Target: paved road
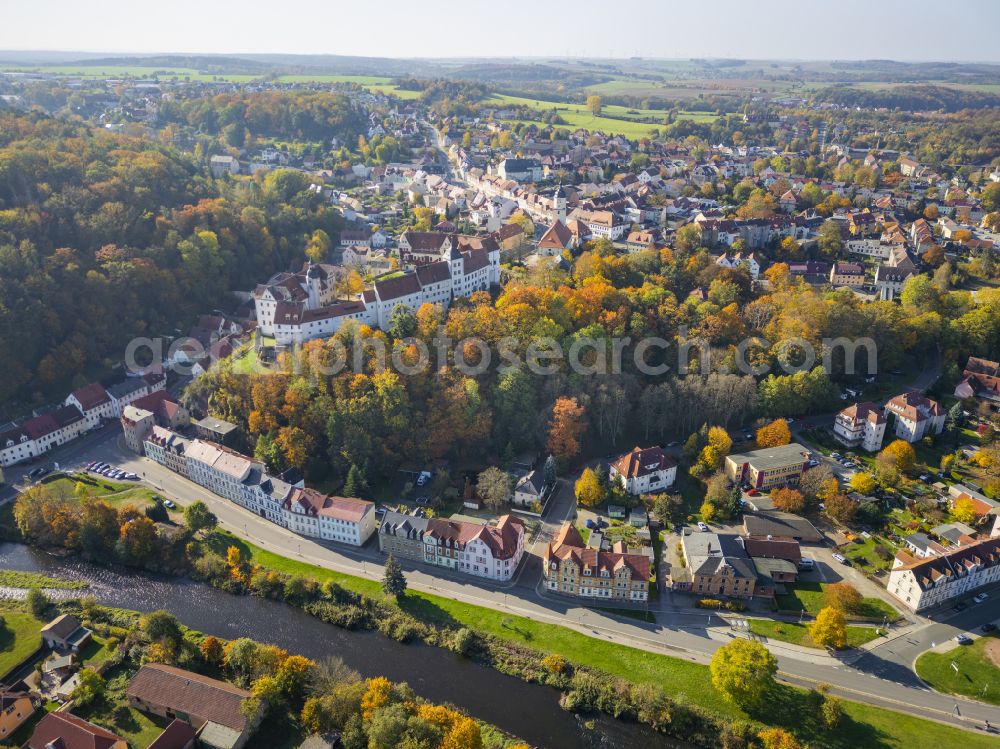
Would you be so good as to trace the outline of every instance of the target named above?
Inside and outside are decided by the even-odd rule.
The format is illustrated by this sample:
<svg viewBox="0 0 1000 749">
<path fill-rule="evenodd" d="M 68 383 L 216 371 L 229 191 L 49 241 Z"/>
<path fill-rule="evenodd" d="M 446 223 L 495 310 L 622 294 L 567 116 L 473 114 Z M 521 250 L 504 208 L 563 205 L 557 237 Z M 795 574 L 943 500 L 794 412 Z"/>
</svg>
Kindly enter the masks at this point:
<svg viewBox="0 0 1000 749">
<path fill-rule="evenodd" d="M 433 574 L 415 565 L 404 565 L 411 588 L 571 628 L 587 635 L 666 655 L 706 664 L 715 650 L 734 636 L 718 617 L 673 607 L 668 595 L 662 599 L 655 624 L 627 620 L 563 601 L 550 600 L 536 590 L 540 569 L 537 556 L 531 554 L 512 582 L 501 586 L 437 571 Z M 382 577 L 381 558 L 373 542 L 359 550 L 324 544 L 298 536 L 263 519 L 144 458 L 132 454 L 124 447 L 119 433 L 102 436 L 73 449 L 73 456 L 59 455 L 62 467 L 76 468 L 91 460 L 105 460 L 139 473 L 153 487 L 183 505 L 198 500 L 204 501 L 220 519 L 221 526 L 268 550 L 292 558 L 371 579 Z M 871 704 L 904 711 L 969 728 L 988 719 L 1000 726 L 1000 708 L 960 699 L 962 717 L 954 715 L 956 700 L 924 688 L 878 651 L 851 666 L 836 662 L 825 654 L 807 655 L 775 643 L 769 645 L 778 658 L 783 680 L 800 685 L 831 684 L 836 694 Z M 569 486 L 562 486 L 532 544 L 532 550 L 540 550 L 573 507 Z"/>
</svg>

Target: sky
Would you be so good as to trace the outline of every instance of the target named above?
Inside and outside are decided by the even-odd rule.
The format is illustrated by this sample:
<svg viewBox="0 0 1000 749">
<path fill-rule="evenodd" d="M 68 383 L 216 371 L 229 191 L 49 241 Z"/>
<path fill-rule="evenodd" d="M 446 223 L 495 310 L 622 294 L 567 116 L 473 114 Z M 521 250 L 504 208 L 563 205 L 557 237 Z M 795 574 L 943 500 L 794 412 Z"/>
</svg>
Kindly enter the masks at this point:
<svg viewBox="0 0 1000 749">
<path fill-rule="evenodd" d="M 403 57 L 452 57 L 543 56 L 782 59 L 865 59 L 987 61 L 1000 59 L 995 38 L 1000 25 L 1000 0 L 838 0 L 832 3 L 813 0 L 534 0 L 296 0 L 280 4 L 267 0 L 16 0 L 0 2 L 0 50 L 62 50 L 121 53 L 292 53 Z"/>
</svg>

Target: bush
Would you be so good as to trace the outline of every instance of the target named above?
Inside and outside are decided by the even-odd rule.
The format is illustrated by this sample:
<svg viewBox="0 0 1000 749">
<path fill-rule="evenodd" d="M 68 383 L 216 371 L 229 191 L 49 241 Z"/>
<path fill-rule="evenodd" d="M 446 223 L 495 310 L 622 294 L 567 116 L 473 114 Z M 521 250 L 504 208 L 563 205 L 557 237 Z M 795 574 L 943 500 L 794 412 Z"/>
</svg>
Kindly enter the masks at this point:
<svg viewBox="0 0 1000 749">
<path fill-rule="evenodd" d="M 51 603 L 46 595 L 36 588 L 33 588 L 28 591 L 26 601 L 33 616 L 37 619 L 42 620 L 46 619 L 50 609 Z"/>
<path fill-rule="evenodd" d="M 723 607 L 723 602 L 716 599 L 704 598 L 698 600 L 695 605 L 699 608 L 717 610 Z"/>
<path fill-rule="evenodd" d="M 449 646 L 452 651 L 462 655 L 469 655 L 475 645 L 476 637 L 471 629 L 464 627 L 455 632 L 450 639 Z"/>
<path fill-rule="evenodd" d="M 735 612 L 741 612 L 746 610 L 747 606 L 745 602 L 737 600 L 732 600 L 725 602 L 724 606 L 727 610 Z"/>
</svg>

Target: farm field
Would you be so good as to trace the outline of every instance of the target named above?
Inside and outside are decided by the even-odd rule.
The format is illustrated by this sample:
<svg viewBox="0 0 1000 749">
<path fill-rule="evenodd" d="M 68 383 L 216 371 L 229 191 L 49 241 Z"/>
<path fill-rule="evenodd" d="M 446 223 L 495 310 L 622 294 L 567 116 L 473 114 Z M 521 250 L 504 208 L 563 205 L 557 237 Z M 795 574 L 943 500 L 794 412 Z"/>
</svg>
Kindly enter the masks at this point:
<svg viewBox="0 0 1000 749">
<path fill-rule="evenodd" d="M 260 76 L 232 74 L 206 74 L 192 68 L 158 67 L 150 66 L 79 65 L 59 66 L 25 66 L 8 64 L 0 66 L 0 71 L 32 72 L 94 79 L 131 77 L 138 78 L 189 79 L 193 81 L 216 81 L 247 82 L 255 80 Z"/>
<path fill-rule="evenodd" d="M 633 139 L 647 136 L 651 130 L 658 128 L 668 113 L 664 110 L 653 110 L 633 109 L 616 105 L 605 105 L 602 109 L 607 116 L 596 117 L 582 104 L 554 102 L 541 99 L 534 99 L 494 93 L 487 101 L 497 103 L 530 107 L 541 113 L 551 111 L 554 107 L 565 124 L 557 126 L 572 129 L 580 128 L 593 131 L 600 131 Z M 680 112 L 677 119 L 688 119 L 703 122 L 710 122 L 717 118 L 715 114 L 700 112 Z M 546 123 L 539 120 L 515 120 L 527 124 L 533 124 L 539 127 L 549 127 Z M 638 119 L 645 117 L 655 118 L 657 122 L 642 122 Z"/>
</svg>

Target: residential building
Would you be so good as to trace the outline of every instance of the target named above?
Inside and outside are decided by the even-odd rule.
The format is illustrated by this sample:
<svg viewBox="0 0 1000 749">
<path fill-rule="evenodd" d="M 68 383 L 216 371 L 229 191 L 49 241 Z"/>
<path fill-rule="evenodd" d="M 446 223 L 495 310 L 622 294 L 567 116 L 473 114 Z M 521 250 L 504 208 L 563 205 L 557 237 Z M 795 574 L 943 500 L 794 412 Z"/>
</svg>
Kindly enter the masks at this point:
<svg viewBox="0 0 1000 749">
<path fill-rule="evenodd" d="M 977 357 L 969 357 L 962 375 L 962 379 L 955 388 L 954 396 L 961 399 L 974 398 L 991 403 L 996 407 L 1000 407 L 1000 363 Z"/>
<path fill-rule="evenodd" d="M 912 611 L 917 612 L 946 603 L 979 588 L 1000 581 L 1000 539 L 991 538 L 957 548 L 949 553 L 923 558 L 916 558 L 905 552 L 897 553 L 893 567 L 890 571 L 886 590 Z"/>
<path fill-rule="evenodd" d="M 116 419 L 121 417 L 125 407 L 133 403 L 138 399 L 165 388 L 166 378 L 162 373 L 150 373 L 137 377 L 128 377 L 123 381 L 107 388 L 107 393 L 111 400 L 113 415 Z"/>
<path fill-rule="evenodd" d="M 227 175 L 236 175 L 240 173 L 240 162 L 235 158 L 228 155 L 213 155 L 210 160 L 210 170 L 213 176 L 217 178 Z"/>
<path fill-rule="evenodd" d="M 518 182 L 537 182 L 541 180 L 543 175 L 543 168 L 540 162 L 536 159 L 505 158 L 497 167 L 497 173 L 501 178 L 512 180 Z"/>
<path fill-rule="evenodd" d="M 174 472 L 184 476 L 188 476 L 186 454 L 190 440 L 166 428 L 154 425 L 146 437 L 143 446 L 143 451 L 146 456 Z"/>
<path fill-rule="evenodd" d="M 94 429 L 100 426 L 104 420 L 109 420 L 115 417 L 112 401 L 106 390 L 99 383 L 92 383 L 73 391 L 65 400 L 64 405 L 77 407 L 83 415 L 87 429 Z"/>
<path fill-rule="evenodd" d="M 216 749 L 240 749 L 245 745 L 262 718 L 264 705 L 260 705 L 255 715 L 245 716 L 243 706 L 252 693 L 228 683 L 168 665 L 156 663 L 147 663 L 141 667 L 129 683 L 126 693 L 130 706 L 137 710 L 167 718 L 178 718 L 188 723 L 197 731 L 200 743 Z"/>
<path fill-rule="evenodd" d="M 169 393 L 164 390 L 158 390 L 136 400 L 131 404 L 136 408 L 145 410 L 153 413 L 157 425 L 173 430 L 183 429 L 190 425 L 190 415 L 186 408 L 170 399 Z"/>
<path fill-rule="evenodd" d="M 289 529 L 301 535 L 335 541 L 355 546 L 362 546 L 377 528 L 374 503 L 360 499 L 328 496 L 313 489 L 293 488 L 282 504 Z"/>
<path fill-rule="evenodd" d="M 36 706 L 28 692 L 0 689 L 0 743 L 4 742 L 6 738 L 15 733 L 20 726 L 34 714 Z"/>
<path fill-rule="evenodd" d="M 143 452 L 145 440 L 155 425 L 155 417 L 152 412 L 129 405 L 124 408 L 120 421 L 122 426 L 126 446 L 134 452 L 141 455 Z"/>
<path fill-rule="evenodd" d="M 755 595 L 757 580 L 756 572 L 738 537 L 732 535 L 703 532 L 687 532 L 680 538 L 684 565 L 671 565 L 670 576 L 671 589 L 680 592 L 687 592 L 700 596 L 720 596 L 750 598 Z"/>
<path fill-rule="evenodd" d="M 262 464 L 235 451 L 211 442 L 196 439 L 187 444 L 186 453 L 187 476 L 192 480 L 217 494 L 242 505 L 244 499 L 243 482 L 247 479 L 254 468 L 261 469 Z"/>
<path fill-rule="evenodd" d="M 886 424 L 886 419 L 881 409 L 877 404 L 870 402 L 857 403 L 842 410 L 838 413 L 834 421 L 834 437 L 848 448 L 860 447 L 869 452 L 876 452 L 880 450 L 883 442 Z"/>
<path fill-rule="evenodd" d="M 768 490 L 775 487 L 796 483 L 808 464 L 809 454 L 806 448 L 796 443 L 782 446 L 767 448 L 727 456 L 725 462 L 725 473 L 730 480 L 737 483 L 745 483 L 758 490 Z"/>
<path fill-rule="evenodd" d="M 83 626 L 77 618 L 71 615 L 65 614 L 59 616 L 51 621 L 40 631 L 43 643 L 49 648 L 62 652 L 77 652 L 91 640 L 92 634 L 90 630 Z"/>
<path fill-rule="evenodd" d="M 518 518 L 509 514 L 500 517 L 495 525 L 437 518 L 424 518 L 387 511 L 379 529 L 379 545 L 382 552 L 404 558 L 444 567 L 471 575 L 498 581 L 509 581 L 520 563 L 524 549 L 524 523 Z"/>
<path fill-rule="evenodd" d="M 515 485 L 512 501 L 512 504 L 522 507 L 532 507 L 536 502 L 541 503 L 545 490 L 545 486 L 542 472 L 537 470 L 533 470 L 519 478 Z"/>
<path fill-rule="evenodd" d="M 617 551 L 604 551 L 587 547 L 577 529 L 570 523 L 565 523 L 556 538 L 547 545 L 543 563 L 543 577 L 546 589 L 562 595 L 607 602 L 647 603 L 651 564 L 648 556 Z"/>
<path fill-rule="evenodd" d="M 829 281 L 831 285 L 838 286 L 863 286 L 865 283 L 865 273 L 863 265 L 856 263 L 835 262 L 831 269 Z"/>
<path fill-rule="evenodd" d="M 926 534 L 922 532 L 916 532 L 903 537 L 902 538 L 903 545 L 908 553 L 916 558 L 925 558 L 933 556 L 938 556 L 948 553 L 948 548 L 933 540 Z"/>
<path fill-rule="evenodd" d="M 209 416 L 197 421 L 193 422 L 197 436 L 204 439 L 216 442 L 220 444 L 229 444 L 235 436 L 238 428 L 236 425 L 218 418 Z"/>
<path fill-rule="evenodd" d="M 621 456 L 609 466 L 609 473 L 612 480 L 620 483 L 625 491 L 633 495 L 662 493 L 670 488 L 676 479 L 677 465 L 660 447 L 641 448 L 637 446 L 631 451 Z"/>
<path fill-rule="evenodd" d="M 83 720 L 67 712 L 49 712 L 39 721 L 26 745 L 27 749 L 129 749 L 126 740 L 100 727 Z"/>
<path fill-rule="evenodd" d="M 77 405 L 63 405 L 27 420 L 0 433 L 0 466 L 8 466 L 23 462 L 45 454 L 53 448 L 69 442 L 85 433 L 87 429 L 84 417 Z"/>
<path fill-rule="evenodd" d="M 562 221 L 557 219 L 540 237 L 536 250 L 537 254 L 545 256 L 553 256 L 560 255 L 564 252 L 574 249 L 577 245 L 574 235 Z"/>
<path fill-rule="evenodd" d="M 895 419 L 895 434 L 898 438 L 914 443 L 927 435 L 938 435 L 944 430 L 945 413 L 942 407 L 936 402 L 916 392 L 908 392 L 890 399 L 886 404 L 885 411 L 887 416 L 891 414 Z"/>
</svg>

